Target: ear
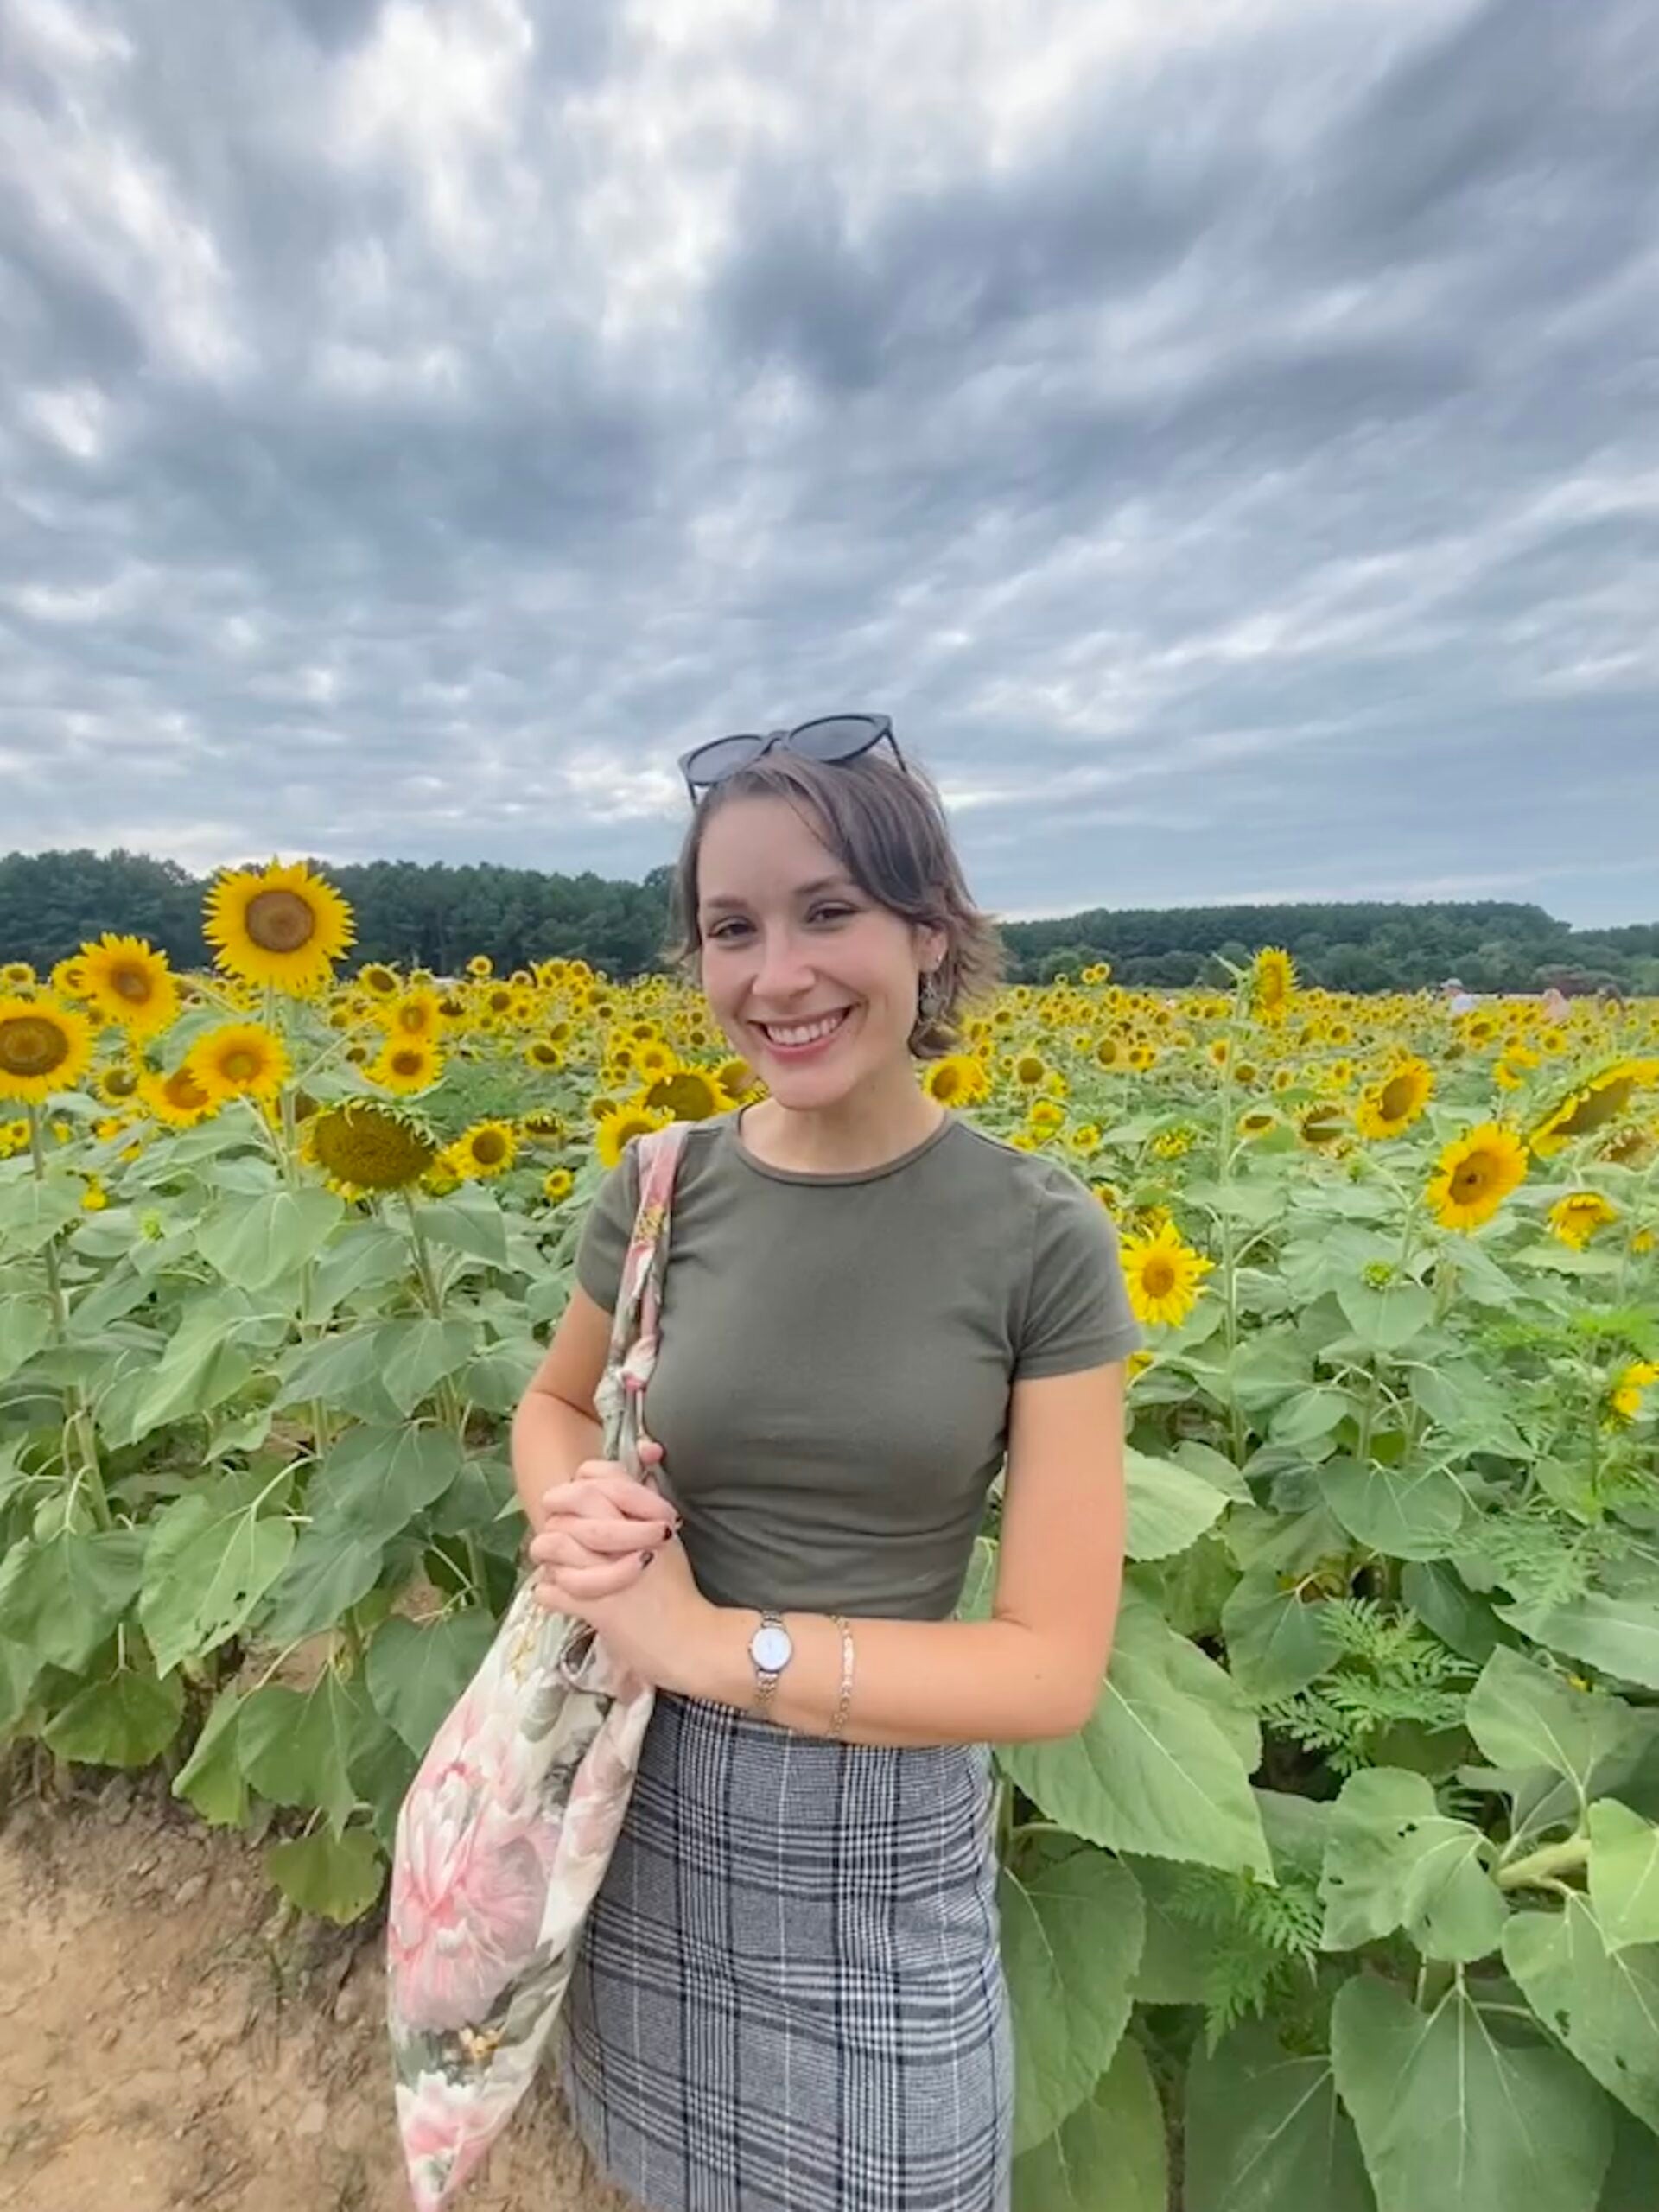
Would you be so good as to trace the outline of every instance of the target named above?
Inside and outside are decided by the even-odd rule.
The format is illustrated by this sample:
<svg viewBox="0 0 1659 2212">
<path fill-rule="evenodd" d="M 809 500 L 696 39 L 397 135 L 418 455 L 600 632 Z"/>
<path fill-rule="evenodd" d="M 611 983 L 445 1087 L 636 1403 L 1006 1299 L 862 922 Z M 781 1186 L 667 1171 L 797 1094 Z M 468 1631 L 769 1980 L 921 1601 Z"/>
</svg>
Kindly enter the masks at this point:
<svg viewBox="0 0 1659 2212">
<path fill-rule="evenodd" d="M 928 927 L 918 926 L 915 931 L 915 947 L 919 963 L 924 969 L 933 969 L 944 960 L 950 948 L 949 932 L 944 927 L 931 926 Z"/>
</svg>

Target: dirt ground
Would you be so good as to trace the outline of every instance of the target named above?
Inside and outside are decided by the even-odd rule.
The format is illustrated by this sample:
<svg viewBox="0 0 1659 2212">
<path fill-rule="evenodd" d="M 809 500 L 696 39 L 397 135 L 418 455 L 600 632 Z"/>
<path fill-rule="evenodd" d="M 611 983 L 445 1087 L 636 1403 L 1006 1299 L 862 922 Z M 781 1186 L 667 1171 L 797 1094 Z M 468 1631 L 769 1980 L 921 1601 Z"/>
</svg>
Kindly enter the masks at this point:
<svg viewBox="0 0 1659 2212">
<path fill-rule="evenodd" d="M 5 2212 L 409 2212 L 383 2022 L 384 1975 L 378 1916 L 370 1933 L 289 1922 L 248 1839 L 210 1829 L 170 1797 L 159 1771 L 132 1780 L 78 1769 L 67 1797 L 13 1796 L 0 1827 L 0 2202 Z M 461 2202 L 464 2212 L 627 2212 L 626 2201 L 597 2183 L 546 2073 Z"/>
</svg>

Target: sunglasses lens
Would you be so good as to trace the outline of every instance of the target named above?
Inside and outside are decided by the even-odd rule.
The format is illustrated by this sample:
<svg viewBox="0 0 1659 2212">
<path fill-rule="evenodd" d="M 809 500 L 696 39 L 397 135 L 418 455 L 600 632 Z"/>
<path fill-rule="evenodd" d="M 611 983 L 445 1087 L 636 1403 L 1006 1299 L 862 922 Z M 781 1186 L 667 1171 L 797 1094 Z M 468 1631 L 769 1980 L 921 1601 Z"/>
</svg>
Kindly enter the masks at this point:
<svg viewBox="0 0 1659 2212">
<path fill-rule="evenodd" d="M 880 726 L 874 718 L 865 715 L 824 718 L 802 726 L 791 735 L 790 748 L 820 761 L 830 762 L 848 758 L 874 743 Z"/>
<path fill-rule="evenodd" d="M 712 785 L 756 759 L 765 741 L 756 735 L 737 734 L 710 741 L 690 754 L 685 763 L 685 772 L 692 784 Z"/>
</svg>

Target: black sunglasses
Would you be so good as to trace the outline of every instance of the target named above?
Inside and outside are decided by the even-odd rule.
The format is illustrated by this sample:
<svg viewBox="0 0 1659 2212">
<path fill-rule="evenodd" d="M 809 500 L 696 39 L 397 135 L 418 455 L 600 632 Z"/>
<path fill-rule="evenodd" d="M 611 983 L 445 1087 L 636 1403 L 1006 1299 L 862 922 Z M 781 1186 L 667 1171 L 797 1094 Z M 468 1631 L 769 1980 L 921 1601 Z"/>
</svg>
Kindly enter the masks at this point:
<svg viewBox="0 0 1659 2212">
<path fill-rule="evenodd" d="M 819 718 L 789 729 L 776 729 L 767 734 L 738 734 L 707 741 L 683 755 L 678 762 L 694 806 L 700 787 L 705 790 L 761 759 L 774 747 L 796 753 L 821 763 L 839 763 L 856 758 L 886 739 L 902 768 L 906 766 L 893 734 L 891 718 L 885 715 L 854 715 Z"/>
</svg>

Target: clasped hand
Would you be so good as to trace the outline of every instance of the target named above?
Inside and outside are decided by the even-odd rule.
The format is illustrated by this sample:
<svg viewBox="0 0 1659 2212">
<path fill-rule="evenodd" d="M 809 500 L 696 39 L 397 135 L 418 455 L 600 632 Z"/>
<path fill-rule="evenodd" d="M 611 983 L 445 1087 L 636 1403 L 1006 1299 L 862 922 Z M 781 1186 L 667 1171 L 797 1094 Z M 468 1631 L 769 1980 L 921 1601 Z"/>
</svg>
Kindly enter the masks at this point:
<svg viewBox="0 0 1659 2212">
<path fill-rule="evenodd" d="M 700 1645 L 717 1611 L 697 1590 L 683 1544 L 676 1539 L 679 1519 L 671 1503 L 648 1486 L 629 1478 L 616 1461 L 583 1461 L 572 1478 L 544 1493 L 546 1520 L 527 1550 L 539 1570 L 533 1595 L 547 1609 L 588 1621 L 622 1663 L 659 1688 L 689 1688 Z M 641 1465 L 659 1466 L 664 1448 L 653 1440 L 639 1440 Z"/>
</svg>

